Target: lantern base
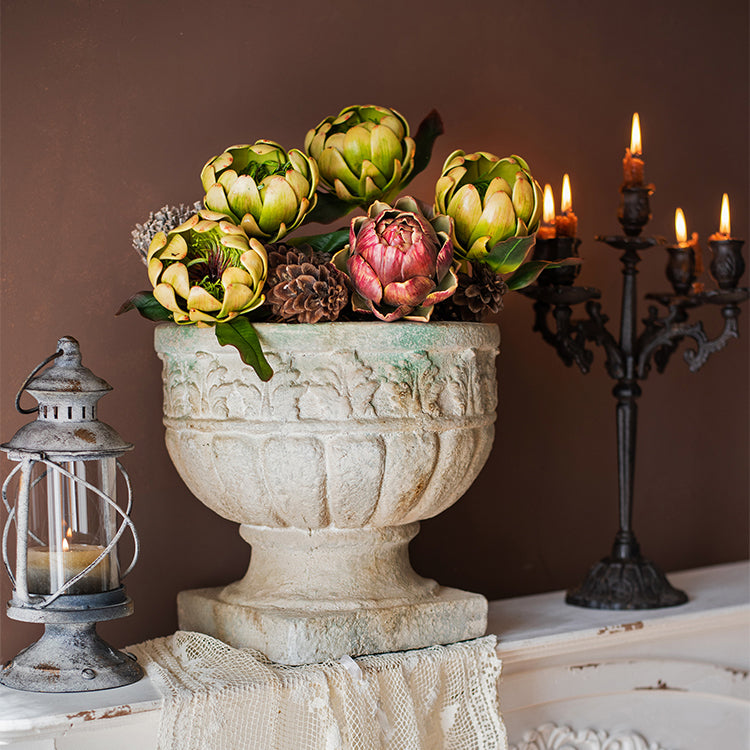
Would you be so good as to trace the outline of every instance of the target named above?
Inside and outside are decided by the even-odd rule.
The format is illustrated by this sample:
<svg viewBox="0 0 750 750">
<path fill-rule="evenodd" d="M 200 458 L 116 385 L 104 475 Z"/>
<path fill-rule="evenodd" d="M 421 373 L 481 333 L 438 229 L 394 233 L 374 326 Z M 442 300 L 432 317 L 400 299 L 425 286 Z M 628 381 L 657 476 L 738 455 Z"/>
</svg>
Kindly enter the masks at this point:
<svg viewBox="0 0 750 750">
<path fill-rule="evenodd" d="M 139 681 L 145 674 L 132 655 L 112 648 L 96 632 L 96 623 L 47 623 L 43 637 L 19 653 L 0 672 L 0 683 L 15 689 L 37 692 L 85 692 L 124 686 Z"/>
</svg>

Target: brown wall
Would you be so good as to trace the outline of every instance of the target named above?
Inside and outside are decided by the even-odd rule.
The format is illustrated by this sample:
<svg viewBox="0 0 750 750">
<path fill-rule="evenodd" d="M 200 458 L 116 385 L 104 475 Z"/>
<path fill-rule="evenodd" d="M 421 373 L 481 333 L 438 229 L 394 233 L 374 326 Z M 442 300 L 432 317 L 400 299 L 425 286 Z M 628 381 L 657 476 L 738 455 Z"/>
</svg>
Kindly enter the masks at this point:
<svg viewBox="0 0 750 750">
<path fill-rule="evenodd" d="M 440 110 L 446 127 L 429 170 L 414 183 L 413 192 L 428 200 L 444 157 L 455 148 L 525 154 L 539 180 L 558 188 L 563 172 L 571 174 L 585 261 L 581 282 L 602 287 L 606 311 L 617 324 L 620 276 L 616 252 L 592 241 L 595 234 L 615 232 L 620 166 L 633 110 L 641 113 L 648 179 L 656 183 L 651 231 L 671 238 L 674 208 L 681 205 L 702 239 L 716 229 L 722 191 L 731 194 L 734 236 L 748 237 L 748 8 L 745 0 L 633 0 L 616 6 L 592 0 L 511 2 L 437 0 L 427 3 L 337 1 L 231 2 L 88 0 L 2 0 L 2 440 L 28 420 L 13 412 L 14 393 L 27 373 L 68 333 L 80 339 L 86 364 L 116 387 L 102 404 L 101 416 L 137 445 L 127 461 L 136 492 L 135 520 L 143 542 L 143 558 L 127 583 L 137 614 L 100 630 L 121 645 L 175 630 L 175 595 L 180 589 L 224 583 L 243 573 L 249 553 L 233 527 L 191 497 L 171 466 L 162 440 L 160 369 L 151 344 L 151 325 L 134 314 L 115 319 L 113 313 L 129 294 L 148 286 L 144 268 L 130 247 L 130 229 L 160 205 L 200 199 L 199 171 L 205 160 L 231 144 L 265 137 L 299 147 L 306 129 L 349 104 L 375 102 L 398 108 L 414 125 L 433 106 Z M 589 564 L 607 551 L 617 523 L 614 404 L 600 353 L 589 376 L 567 369 L 531 329 L 531 304 L 511 294 L 499 319 L 504 340 L 499 363 L 500 408 L 495 449 L 483 473 L 461 502 L 424 526 L 413 546 L 414 565 L 426 575 L 497 598 L 560 588 L 577 582 Z M 746 558 L 748 534 L 748 311 L 744 311 L 741 338 L 692 375 L 677 355 L 664 376 L 651 375 L 640 403 L 635 522 L 644 550 L 669 571 Z M 642 291 L 665 289 L 663 249 L 648 252 L 639 279 Z M 3 659 L 31 639 L 33 628 L 2 617 Z M 707 309 L 708 329 L 718 331 L 717 311 Z"/>
</svg>

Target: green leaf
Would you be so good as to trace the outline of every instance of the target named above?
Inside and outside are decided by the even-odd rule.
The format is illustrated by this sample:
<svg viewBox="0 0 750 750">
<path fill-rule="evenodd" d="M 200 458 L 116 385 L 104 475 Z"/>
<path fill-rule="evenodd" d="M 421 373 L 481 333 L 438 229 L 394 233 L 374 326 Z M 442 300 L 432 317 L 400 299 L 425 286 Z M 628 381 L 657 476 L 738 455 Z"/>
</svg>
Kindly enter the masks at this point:
<svg viewBox="0 0 750 750">
<path fill-rule="evenodd" d="M 115 315 L 120 315 L 133 309 L 137 309 L 142 316 L 153 321 L 173 321 L 173 317 L 172 313 L 161 305 L 154 297 L 152 291 L 143 291 L 135 294 L 122 304 Z"/>
<path fill-rule="evenodd" d="M 215 328 L 215 334 L 218 341 L 222 346 L 231 345 L 239 351 L 242 361 L 253 368 L 261 380 L 265 382 L 271 379 L 273 372 L 262 351 L 257 334 L 251 323 L 242 316 L 238 316 L 230 321 L 217 324 Z"/>
<path fill-rule="evenodd" d="M 568 258 L 557 261 L 530 261 L 521 265 L 512 275 L 505 279 L 506 284 L 509 290 L 517 290 L 525 287 L 534 282 L 543 271 L 550 268 L 554 268 L 571 265 L 577 265 L 581 263 L 581 258 Z"/>
<path fill-rule="evenodd" d="M 487 264 L 495 273 L 502 274 L 513 272 L 522 264 L 530 249 L 534 246 L 536 237 L 534 234 L 529 236 L 514 237 L 498 242 L 488 253 L 480 258 L 471 258 L 474 262 L 478 261 Z"/>
<path fill-rule="evenodd" d="M 287 244 L 294 246 L 298 246 L 304 244 L 308 244 L 317 252 L 333 254 L 345 246 L 349 240 L 349 227 L 324 234 L 288 239 Z"/>
<path fill-rule="evenodd" d="M 358 206 L 354 203 L 343 201 L 334 194 L 321 191 L 318 191 L 316 205 L 305 217 L 300 225 L 311 223 L 321 223 L 325 224 L 330 223 L 339 219 Z"/>
<path fill-rule="evenodd" d="M 412 171 L 408 177 L 401 185 L 402 188 L 409 184 L 416 175 L 420 173 L 426 168 L 430 161 L 434 144 L 436 140 L 444 131 L 442 120 L 437 110 L 433 109 L 424 119 L 420 124 L 414 137 L 415 145 L 414 166 Z"/>
</svg>

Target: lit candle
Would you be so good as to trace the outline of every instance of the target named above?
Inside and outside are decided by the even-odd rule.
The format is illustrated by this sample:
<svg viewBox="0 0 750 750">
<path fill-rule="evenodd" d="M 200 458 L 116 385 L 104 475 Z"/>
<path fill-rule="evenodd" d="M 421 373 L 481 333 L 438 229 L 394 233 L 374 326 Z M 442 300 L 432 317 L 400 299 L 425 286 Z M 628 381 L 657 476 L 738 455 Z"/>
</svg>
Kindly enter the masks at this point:
<svg viewBox="0 0 750 750">
<path fill-rule="evenodd" d="M 742 253 L 743 240 L 731 237 L 730 213 L 728 196 L 725 192 L 722 202 L 719 231 L 709 236 L 709 246 L 713 253 L 710 270 L 720 289 L 724 291 L 735 291 L 745 269 L 745 263 Z"/>
<path fill-rule="evenodd" d="M 698 243 L 698 234 L 694 231 L 688 240 L 687 226 L 684 212 L 678 207 L 675 212 L 675 229 L 676 245 L 671 248 L 673 250 L 692 250 L 693 259 L 691 261 L 691 273 L 699 275 L 703 272 L 703 264 L 701 252 Z M 695 283 L 692 290 L 696 291 Z"/>
<path fill-rule="evenodd" d="M 730 214 L 728 194 L 724 193 L 722 200 L 720 218 L 720 224 L 719 231 L 710 236 L 709 240 L 724 240 L 731 239 L 731 235 Z"/>
<path fill-rule="evenodd" d="M 50 547 L 29 547 L 27 551 L 27 580 L 29 592 L 35 594 L 51 594 L 63 584 L 92 564 L 104 550 L 103 546 L 69 542 L 67 538 L 63 537 L 61 548 L 51 550 Z M 109 557 L 105 557 L 102 561 L 63 593 L 70 594 L 92 594 L 111 590 Z M 68 537 L 72 534 L 68 529 Z"/>
<path fill-rule="evenodd" d="M 542 221 L 537 232 L 538 238 L 546 240 L 555 238 L 556 234 L 555 223 L 555 219 L 554 200 L 550 184 L 545 184 L 543 202 L 543 208 Z"/>
<path fill-rule="evenodd" d="M 556 236 L 561 237 L 575 237 L 577 229 L 577 218 L 572 210 L 572 199 L 569 176 L 566 172 L 563 179 L 561 203 L 561 214 L 555 217 Z"/>
<path fill-rule="evenodd" d="M 675 234 L 678 245 L 683 246 L 687 241 L 687 234 L 686 223 L 684 213 L 681 208 L 678 207 L 675 212 Z"/>
<path fill-rule="evenodd" d="M 688 240 L 687 228 L 684 213 L 681 208 L 678 207 L 675 212 L 675 234 L 677 242 L 677 247 L 682 248 L 687 248 L 691 247 L 697 250 L 698 234 L 694 231 Z"/>
<path fill-rule="evenodd" d="M 643 186 L 643 180 L 644 162 L 642 158 L 642 149 L 640 123 L 638 113 L 634 113 L 632 123 L 630 149 L 626 148 L 626 153 L 623 161 L 624 187 L 628 188 L 639 187 Z"/>
</svg>

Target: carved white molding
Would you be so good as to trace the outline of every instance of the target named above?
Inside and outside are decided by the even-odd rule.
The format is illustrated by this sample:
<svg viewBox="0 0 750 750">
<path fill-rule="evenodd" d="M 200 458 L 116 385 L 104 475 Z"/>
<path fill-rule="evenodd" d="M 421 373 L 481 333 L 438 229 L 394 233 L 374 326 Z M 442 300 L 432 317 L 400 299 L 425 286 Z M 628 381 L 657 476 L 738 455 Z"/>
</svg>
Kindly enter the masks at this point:
<svg viewBox="0 0 750 750">
<path fill-rule="evenodd" d="M 633 731 L 621 730 L 610 733 L 603 730 L 588 729 L 576 730 L 569 727 L 548 723 L 541 726 L 524 734 L 521 742 L 510 746 L 508 750 L 666 750 L 662 745 L 650 742 L 641 735 Z"/>
</svg>

